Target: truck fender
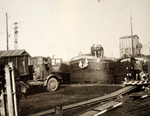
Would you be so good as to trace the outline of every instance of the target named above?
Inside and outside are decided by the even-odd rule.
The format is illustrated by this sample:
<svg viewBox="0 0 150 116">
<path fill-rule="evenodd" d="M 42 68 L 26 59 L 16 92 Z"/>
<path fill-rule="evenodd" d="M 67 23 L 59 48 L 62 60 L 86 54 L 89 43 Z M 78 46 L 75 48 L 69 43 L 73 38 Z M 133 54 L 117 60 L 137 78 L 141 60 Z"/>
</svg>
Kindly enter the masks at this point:
<svg viewBox="0 0 150 116">
<path fill-rule="evenodd" d="M 62 77 L 55 74 L 52 74 L 47 76 L 45 82 L 44 80 L 44 85 L 42 86 L 47 86 L 47 82 L 48 82 L 51 77 L 52 79 L 52 77 L 57 79 L 58 81 L 62 80 Z"/>
</svg>

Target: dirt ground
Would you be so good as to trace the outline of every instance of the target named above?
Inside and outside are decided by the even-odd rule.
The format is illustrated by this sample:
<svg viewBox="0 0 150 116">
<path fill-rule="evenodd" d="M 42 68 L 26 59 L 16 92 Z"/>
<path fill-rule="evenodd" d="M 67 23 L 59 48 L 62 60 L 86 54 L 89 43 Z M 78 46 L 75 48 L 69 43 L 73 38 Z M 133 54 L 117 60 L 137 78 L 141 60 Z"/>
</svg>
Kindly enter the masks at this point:
<svg viewBox="0 0 150 116">
<path fill-rule="evenodd" d="M 28 116 L 32 114 L 47 110 L 54 108 L 57 106 L 62 106 L 79 102 L 88 100 L 94 98 L 102 96 L 120 89 L 123 87 L 121 86 L 117 85 L 100 85 L 98 84 L 94 85 L 88 84 L 90 85 L 66 85 L 61 87 L 57 92 L 53 93 L 42 91 L 41 90 L 39 87 L 35 87 L 29 90 L 28 89 L 28 94 L 30 94 L 26 97 L 28 98 L 24 98 L 24 96 L 20 101 L 20 116 Z"/>
</svg>

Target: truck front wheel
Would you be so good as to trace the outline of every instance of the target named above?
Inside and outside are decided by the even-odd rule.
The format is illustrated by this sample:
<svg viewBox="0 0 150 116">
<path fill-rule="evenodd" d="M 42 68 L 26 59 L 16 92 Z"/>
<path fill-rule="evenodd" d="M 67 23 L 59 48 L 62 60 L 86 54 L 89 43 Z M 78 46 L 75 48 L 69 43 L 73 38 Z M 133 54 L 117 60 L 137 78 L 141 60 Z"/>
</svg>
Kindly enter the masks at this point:
<svg viewBox="0 0 150 116">
<path fill-rule="evenodd" d="M 49 92 L 53 92 L 58 90 L 59 86 L 59 81 L 56 80 L 58 79 L 52 78 L 50 79 L 49 80 L 47 84 L 47 89 Z"/>
</svg>

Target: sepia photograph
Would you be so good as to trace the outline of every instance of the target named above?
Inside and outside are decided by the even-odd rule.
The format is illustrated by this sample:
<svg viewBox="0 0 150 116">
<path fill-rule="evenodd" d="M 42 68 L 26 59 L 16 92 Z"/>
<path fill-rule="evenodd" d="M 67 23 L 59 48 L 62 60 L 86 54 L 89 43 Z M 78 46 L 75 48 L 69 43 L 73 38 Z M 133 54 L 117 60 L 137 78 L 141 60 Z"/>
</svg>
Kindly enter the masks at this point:
<svg viewBox="0 0 150 116">
<path fill-rule="evenodd" d="M 0 116 L 148 116 L 150 113 L 150 0 L 0 0 Z"/>
</svg>

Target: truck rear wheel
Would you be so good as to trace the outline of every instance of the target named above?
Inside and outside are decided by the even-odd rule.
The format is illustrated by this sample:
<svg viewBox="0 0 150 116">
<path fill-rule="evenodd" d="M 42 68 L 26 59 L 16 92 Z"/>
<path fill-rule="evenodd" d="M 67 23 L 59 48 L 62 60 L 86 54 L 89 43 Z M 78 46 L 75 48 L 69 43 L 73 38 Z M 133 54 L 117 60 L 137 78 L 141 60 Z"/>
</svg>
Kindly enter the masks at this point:
<svg viewBox="0 0 150 116">
<path fill-rule="evenodd" d="M 59 80 L 58 82 L 56 78 L 52 78 L 50 79 L 49 80 L 47 84 L 47 90 L 50 92 L 54 92 L 58 90 L 59 86 Z"/>
</svg>

